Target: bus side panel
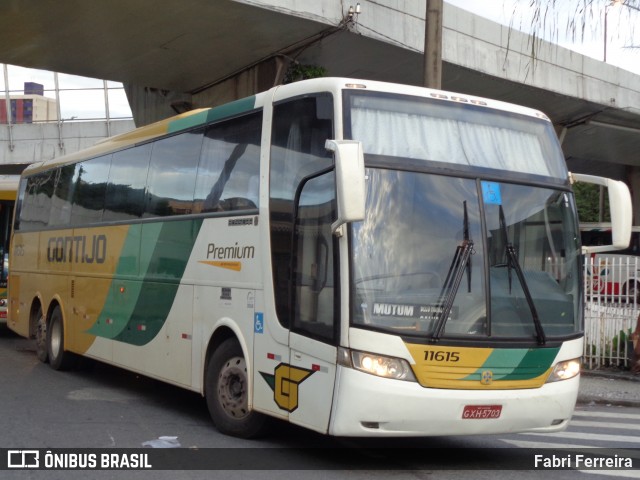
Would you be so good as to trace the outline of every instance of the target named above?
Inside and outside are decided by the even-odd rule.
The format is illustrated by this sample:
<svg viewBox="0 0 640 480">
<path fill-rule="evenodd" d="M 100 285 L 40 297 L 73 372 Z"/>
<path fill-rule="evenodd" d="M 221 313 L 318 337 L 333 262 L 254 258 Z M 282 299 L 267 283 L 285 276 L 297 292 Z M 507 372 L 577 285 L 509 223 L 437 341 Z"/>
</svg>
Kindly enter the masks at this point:
<svg viewBox="0 0 640 480">
<path fill-rule="evenodd" d="M 100 317 L 108 304 L 111 308 L 110 312 L 114 311 L 115 303 L 126 302 L 130 292 L 118 278 L 135 278 L 138 274 L 137 259 L 139 254 L 140 236 L 140 225 L 74 229 L 74 252 L 72 260 L 72 270 L 74 275 L 71 279 L 69 306 L 67 310 L 67 323 L 72 326 L 67 332 L 67 348 L 77 353 L 84 354 L 95 342 L 98 325 L 108 331 L 116 328 L 120 325 L 119 316 L 111 314 Z M 92 349 L 92 357 L 109 361 L 112 357 L 112 344 Z"/>
<path fill-rule="evenodd" d="M 30 335 L 29 319 L 32 302 L 38 294 L 33 281 L 28 280 L 39 270 L 38 260 L 39 256 L 39 233 L 14 233 L 10 263 L 9 292 L 10 310 L 8 326 L 18 334 L 26 337 Z"/>
<path fill-rule="evenodd" d="M 53 274 L 69 275 L 71 267 L 76 251 L 74 247 L 74 241 L 73 230 L 51 230 L 51 231 L 40 232 L 38 252 L 38 271 Z"/>
<path fill-rule="evenodd" d="M 135 331 L 139 334 L 144 334 L 145 322 L 156 320 L 162 323 L 159 331 L 150 342 L 143 345 L 138 345 L 121 341 L 112 342 L 113 350 L 113 363 L 135 371 L 141 372 L 147 375 L 187 387 L 191 386 L 192 311 L 193 293 L 193 285 L 181 285 L 175 297 L 171 309 L 166 317 L 158 318 L 147 317 L 144 321 L 127 326 L 128 330 Z M 145 289 L 155 289 L 164 290 L 162 283 L 153 285 L 145 285 Z"/>
<path fill-rule="evenodd" d="M 193 360 L 192 385 L 194 390 L 203 391 L 204 368 L 208 360 L 206 356 L 209 342 L 219 328 L 224 327 L 232 331 L 247 355 L 247 367 L 250 375 L 253 368 L 252 350 L 256 315 L 259 319 L 262 313 L 256 303 L 258 292 L 262 290 L 261 277 L 261 243 L 259 239 L 258 216 L 252 215 L 212 218 L 204 221 L 190 257 L 182 282 L 195 285 L 193 300 Z"/>
<path fill-rule="evenodd" d="M 114 364 L 180 385 L 189 386 L 191 382 L 191 354 L 193 286 L 182 279 L 202 222 L 190 219 L 177 221 L 152 222 L 131 226 L 118 258 L 115 274 L 106 301 L 95 322 L 87 332 L 97 337 L 86 354 L 100 358 L 105 351 Z"/>
</svg>

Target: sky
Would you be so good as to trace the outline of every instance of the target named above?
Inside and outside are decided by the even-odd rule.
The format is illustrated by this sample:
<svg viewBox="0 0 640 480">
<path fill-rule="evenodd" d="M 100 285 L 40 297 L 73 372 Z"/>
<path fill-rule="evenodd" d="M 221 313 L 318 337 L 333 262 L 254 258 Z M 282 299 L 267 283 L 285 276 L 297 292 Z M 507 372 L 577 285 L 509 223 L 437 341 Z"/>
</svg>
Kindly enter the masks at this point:
<svg viewBox="0 0 640 480">
<path fill-rule="evenodd" d="M 60 97 L 61 118 L 67 121 L 106 118 L 106 104 L 104 84 L 103 80 L 58 73 L 58 84 L 60 91 Z M 10 95 L 23 95 L 25 82 L 34 82 L 44 86 L 44 96 L 55 99 L 55 84 L 54 73 L 49 71 L 32 69 L 11 65 L 7 65 L 7 74 L 9 91 Z M 122 84 L 117 82 L 108 81 L 107 85 L 109 113 L 110 118 L 131 118 L 132 114 Z M 5 89 L 5 81 L 2 64 L 0 64 L 0 96 L 4 97 Z"/>
<path fill-rule="evenodd" d="M 546 22 L 546 31 L 539 35 L 548 40 L 555 38 L 554 42 L 584 55 L 604 61 L 604 6 L 614 1 L 612 0 L 596 0 L 592 2 L 594 6 L 586 11 L 586 15 L 576 17 L 575 10 L 585 3 L 590 3 L 583 0 L 562 0 L 553 2 L 549 0 L 546 4 L 555 3 L 559 5 L 546 17 L 552 20 Z M 640 10 L 633 5 L 640 4 L 637 0 L 625 0 L 631 6 L 619 5 L 607 7 L 607 63 L 640 74 Z M 508 26 L 513 17 L 515 29 L 527 32 L 533 22 L 532 10 L 529 6 L 532 0 L 444 0 L 446 2 Z M 576 18 L 581 27 L 584 19 L 584 35 L 578 34 L 573 38 L 567 25 L 570 18 Z M 638 25 L 637 30 L 632 25 Z M 629 48 L 634 45 L 639 48 Z"/>
</svg>

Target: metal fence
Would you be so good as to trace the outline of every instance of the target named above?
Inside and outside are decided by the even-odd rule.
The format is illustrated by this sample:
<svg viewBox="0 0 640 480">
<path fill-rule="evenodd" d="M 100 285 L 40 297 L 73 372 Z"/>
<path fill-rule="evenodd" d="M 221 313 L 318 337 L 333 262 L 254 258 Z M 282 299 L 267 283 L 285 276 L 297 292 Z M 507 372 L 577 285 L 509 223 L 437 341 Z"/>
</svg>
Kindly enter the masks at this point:
<svg viewBox="0 0 640 480">
<path fill-rule="evenodd" d="M 639 257 L 624 255 L 601 254 L 585 258 L 585 324 L 584 367 L 590 369 L 601 367 L 630 367 L 633 349 L 631 334 L 635 328 L 640 308 L 640 266 Z"/>
</svg>

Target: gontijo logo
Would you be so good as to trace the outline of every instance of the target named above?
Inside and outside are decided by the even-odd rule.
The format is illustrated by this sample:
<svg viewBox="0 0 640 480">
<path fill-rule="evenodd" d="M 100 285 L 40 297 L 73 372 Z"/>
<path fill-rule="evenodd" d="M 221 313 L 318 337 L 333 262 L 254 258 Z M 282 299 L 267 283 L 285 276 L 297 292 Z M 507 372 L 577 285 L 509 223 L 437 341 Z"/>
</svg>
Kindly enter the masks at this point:
<svg viewBox="0 0 640 480">
<path fill-rule="evenodd" d="M 220 246 L 210 242 L 207 247 L 206 260 L 198 261 L 201 263 L 221 268 L 237 271 L 241 271 L 242 265 L 241 259 L 251 259 L 255 258 L 255 247 L 250 245 L 243 246 L 235 242 L 235 244 L 231 246 Z"/>
<path fill-rule="evenodd" d="M 103 234 L 89 236 L 84 236 L 86 235 L 50 237 L 47 243 L 47 261 L 53 263 L 100 263 L 105 263 L 107 247 L 107 237 Z"/>
</svg>

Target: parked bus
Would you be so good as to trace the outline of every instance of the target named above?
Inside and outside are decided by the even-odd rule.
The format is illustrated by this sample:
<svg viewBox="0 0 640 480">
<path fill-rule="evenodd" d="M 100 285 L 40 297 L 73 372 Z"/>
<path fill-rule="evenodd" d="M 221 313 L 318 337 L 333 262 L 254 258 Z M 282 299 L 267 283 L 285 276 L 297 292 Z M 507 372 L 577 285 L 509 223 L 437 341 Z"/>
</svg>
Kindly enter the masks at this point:
<svg viewBox="0 0 640 480">
<path fill-rule="evenodd" d="M 625 302 L 640 303 L 640 226 L 632 226 L 630 244 L 626 249 L 602 251 L 600 247 L 610 245 L 612 240 L 612 228 L 610 223 L 581 223 L 580 228 L 582 244 L 598 250 L 592 252 L 587 259 L 586 269 L 587 279 L 586 285 L 587 293 L 590 297 L 598 297 L 604 300 L 621 301 Z"/>
<path fill-rule="evenodd" d="M 491 100 L 410 86 L 327 77 L 294 83 L 216 108 L 193 111 L 99 143 L 89 150 L 27 167 L 21 180 L 12 240 L 10 280 L 10 329 L 37 340 L 39 357 L 55 369 L 67 369 L 80 354 L 204 394 L 214 423 L 221 432 L 242 437 L 259 435 L 273 416 L 333 436 L 417 436 L 563 430 L 571 418 L 577 396 L 583 341 L 582 267 L 576 210 L 569 174 L 551 122 L 540 112 Z M 620 182 L 576 175 L 574 179 L 608 184 L 617 248 L 627 243 L 631 209 L 628 189 Z"/>
<path fill-rule="evenodd" d="M 2 264 L 0 275 L 0 324 L 6 324 L 7 320 L 7 286 L 9 257 L 10 235 L 17 189 L 19 180 L 19 175 L 0 175 L 0 260 Z"/>
</svg>

